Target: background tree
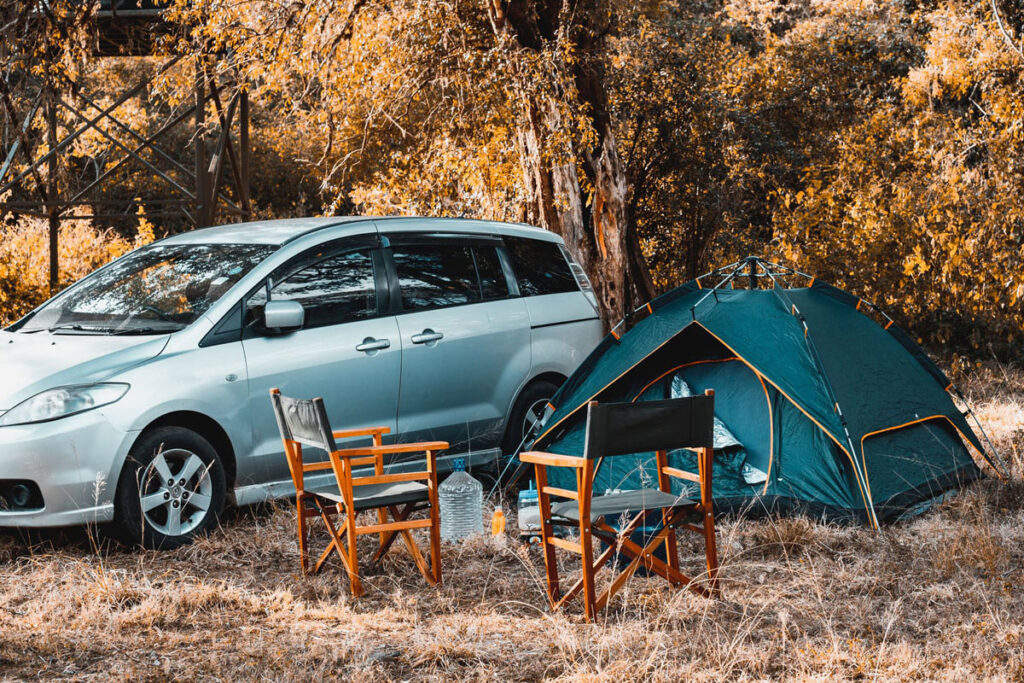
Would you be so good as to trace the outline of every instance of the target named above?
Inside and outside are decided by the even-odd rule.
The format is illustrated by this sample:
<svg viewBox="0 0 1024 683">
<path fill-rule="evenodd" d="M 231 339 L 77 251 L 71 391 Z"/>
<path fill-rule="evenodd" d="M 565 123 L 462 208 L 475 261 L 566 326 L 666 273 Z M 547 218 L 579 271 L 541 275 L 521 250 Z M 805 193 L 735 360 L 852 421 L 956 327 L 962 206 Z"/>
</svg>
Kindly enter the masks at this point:
<svg viewBox="0 0 1024 683">
<path fill-rule="evenodd" d="M 258 216 L 273 217 L 318 213 L 421 214 L 526 221 L 560 233 L 593 279 L 605 318 L 613 323 L 635 304 L 722 262 L 761 252 L 819 275 L 877 302 L 925 341 L 963 351 L 1009 353 L 1024 335 L 1021 265 L 1024 208 L 1022 180 L 1024 13 L 1018 0 L 907 2 L 903 0 L 716 0 L 653 2 L 646 0 L 403 0 L 391 1 L 179 0 L 168 15 L 183 31 L 166 49 L 218 56 L 211 67 L 240 73 L 252 100 L 253 194 Z M 166 79 L 122 115 L 159 120 L 191 87 L 188 68 Z M 147 65 L 65 61 L 92 87 L 116 91 Z M 102 166 L 102 141 L 82 138 L 67 168 Z M 112 193 L 130 198 L 147 180 L 125 173 Z M 26 93 L 17 79 L 7 79 L 11 97 L 21 107 Z M 157 235 L 183 227 L 168 223 L 155 226 Z M 12 0 L 1 0 L 12 28 Z M 114 226 L 130 239 L 131 226 Z"/>
</svg>

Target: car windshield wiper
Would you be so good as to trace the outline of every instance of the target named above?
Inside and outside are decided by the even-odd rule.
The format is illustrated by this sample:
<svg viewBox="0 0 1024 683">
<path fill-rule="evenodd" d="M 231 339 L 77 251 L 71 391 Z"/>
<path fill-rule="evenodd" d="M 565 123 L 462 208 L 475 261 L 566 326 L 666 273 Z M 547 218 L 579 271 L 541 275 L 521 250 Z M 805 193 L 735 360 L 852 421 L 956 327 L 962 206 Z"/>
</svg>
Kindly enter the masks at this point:
<svg viewBox="0 0 1024 683">
<path fill-rule="evenodd" d="M 152 327 L 138 327 L 136 328 L 123 328 L 110 330 L 109 334 L 112 336 L 135 335 L 146 335 L 169 334 L 182 328 L 174 329 L 163 329 Z"/>
<path fill-rule="evenodd" d="M 52 333 L 64 330 L 112 336 L 139 335 L 145 335 L 168 334 L 176 330 L 162 329 L 148 326 L 142 327 L 132 327 L 126 328 L 120 327 L 98 326 L 92 326 L 75 323 L 64 323 L 48 328 L 48 331 Z"/>
<path fill-rule="evenodd" d="M 99 326 L 87 326 L 76 323 L 63 323 L 47 328 L 47 331 L 51 333 L 63 330 L 67 330 L 106 334 L 113 332 L 114 328 Z"/>
</svg>

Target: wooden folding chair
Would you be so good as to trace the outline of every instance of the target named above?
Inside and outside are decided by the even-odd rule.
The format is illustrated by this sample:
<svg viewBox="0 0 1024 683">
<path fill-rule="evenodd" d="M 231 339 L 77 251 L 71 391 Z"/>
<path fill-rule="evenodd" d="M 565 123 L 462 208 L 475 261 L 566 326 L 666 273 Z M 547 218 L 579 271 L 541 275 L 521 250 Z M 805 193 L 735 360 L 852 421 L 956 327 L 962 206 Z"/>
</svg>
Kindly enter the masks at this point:
<svg viewBox="0 0 1024 683">
<path fill-rule="evenodd" d="M 377 564 L 400 535 L 424 578 L 432 585 L 441 584 L 440 539 L 436 453 L 449 447 L 446 441 L 383 445 L 382 436 L 390 431 L 388 427 L 377 427 L 331 431 L 322 399 L 302 400 L 285 397 L 275 388 L 270 393 L 296 491 L 300 560 L 303 573 L 309 573 L 308 545 L 309 537 L 308 518 L 317 517 L 321 519 L 331 539 L 313 566 L 312 573 L 318 572 L 334 549 L 349 574 L 352 593 L 357 596 L 362 594 L 356 541 L 360 535 L 378 533 L 381 539 L 371 562 Z M 384 455 L 421 453 L 426 455 L 426 470 L 389 474 L 384 473 L 383 459 Z M 304 474 L 329 469 L 334 472 L 338 490 L 309 490 L 305 488 Z M 429 528 L 430 548 L 429 566 L 409 530 L 417 528 Z M 372 436 L 373 446 L 338 449 L 335 439 Z M 321 449 L 329 454 L 328 462 L 303 463 L 303 445 Z M 357 522 L 358 513 L 376 509 L 378 514 L 378 524 L 359 526 Z M 374 474 L 366 476 L 355 476 L 354 467 L 373 464 Z M 411 519 L 411 514 L 421 510 L 428 511 L 428 519 Z"/>
<path fill-rule="evenodd" d="M 529 451 L 520 455 L 521 461 L 535 464 L 542 529 L 542 539 L 550 605 L 556 611 L 582 592 L 586 618 L 591 621 L 641 565 L 675 585 L 684 585 L 705 597 L 718 595 L 718 566 L 711 492 L 712 476 L 714 408 L 713 390 L 702 396 L 632 403 L 588 403 L 585 452 L 582 457 Z M 593 496 L 594 475 L 603 458 L 655 451 L 659 487 Z M 679 571 L 676 528 L 691 530 L 704 536 L 708 582 L 697 582 Z M 558 548 L 582 555 L 582 576 L 563 595 L 560 591 L 559 577 L 554 549 Z M 595 579 L 598 572 L 619 552 L 631 561 L 600 595 L 596 595 Z M 683 447 L 698 449 L 698 475 L 668 466 L 667 451 Z M 576 491 L 548 486 L 547 467 L 568 467 L 576 470 Z M 670 477 L 696 482 L 700 489 L 700 500 L 671 493 Z M 660 530 L 641 547 L 630 537 L 655 515 L 660 515 Z M 555 536 L 555 526 L 578 527 L 579 542 Z M 610 523 L 629 511 L 633 517 L 618 531 Z M 603 541 L 607 548 L 593 561 L 593 538 Z M 667 561 L 663 561 L 653 554 L 663 545 Z M 552 504 L 551 496 L 570 499 Z"/>
</svg>

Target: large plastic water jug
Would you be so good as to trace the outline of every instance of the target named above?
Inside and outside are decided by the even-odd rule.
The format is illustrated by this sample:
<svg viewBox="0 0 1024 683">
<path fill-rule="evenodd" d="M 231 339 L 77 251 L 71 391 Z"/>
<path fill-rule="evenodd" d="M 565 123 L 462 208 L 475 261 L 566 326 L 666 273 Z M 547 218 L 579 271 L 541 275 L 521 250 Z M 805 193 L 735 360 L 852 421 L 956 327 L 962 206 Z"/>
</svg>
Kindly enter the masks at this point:
<svg viewBox="0 0 1024 683">
<path fill-rule="evenodd" d="M 483 534 L 482 498 L 482 484 L 465 471 L 465 463 L 463 459 L 455 459 L 454 464 L 455 471 L 440 484 L 438 491 L 440 508 L 441 536 L 444 541 L 456 541 L 477 534 Z"/>
</svg>

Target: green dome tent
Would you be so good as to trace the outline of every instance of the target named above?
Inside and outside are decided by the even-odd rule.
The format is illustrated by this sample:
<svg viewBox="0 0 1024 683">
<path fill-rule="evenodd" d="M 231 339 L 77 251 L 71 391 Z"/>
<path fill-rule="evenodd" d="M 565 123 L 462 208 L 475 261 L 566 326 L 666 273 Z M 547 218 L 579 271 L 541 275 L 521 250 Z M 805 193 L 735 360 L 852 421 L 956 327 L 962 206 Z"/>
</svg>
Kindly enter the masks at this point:
<svg viewBox="0 0 1024 683">
<path fill-rule="evenodd" d="M 988 460 L 983 445 L 950 395 L 956 389 L 920 347 L 871 304 L 809 276 L 752 257 L 685 284 L 637 310 L 643 317 L 623 334 L 618 326 L 606 337 L 553 398 L 533 450 L 582 455 L 586 402 L 662 399 L 716 390 L 716 425 L 713 494 L 718 507 L 796 511 L 828 519 L 865 521 L 873 525 L 922 509 L 981 474 L 970 451 Z M 654 454 L 612 458 L 600 464 L 594 490 L 639 488 L 654 480 Z M 689 450 L 670 452 L 671 465 L 696 472 L 696 459 Z M 573 473 L 551 470 L 551 485 L 575 489 Z M 803 287 L 789 284 L 803 278 Z"/>
</svg>

